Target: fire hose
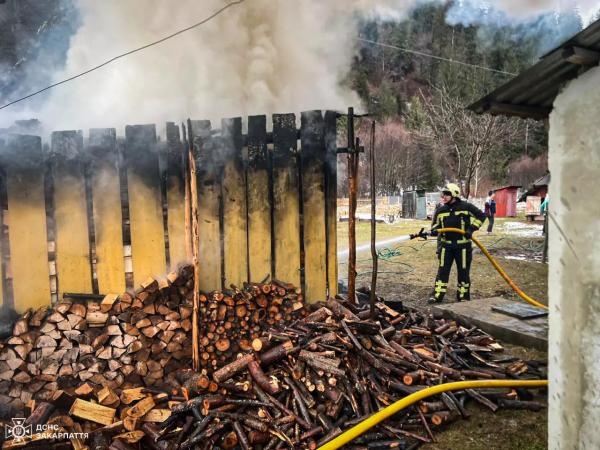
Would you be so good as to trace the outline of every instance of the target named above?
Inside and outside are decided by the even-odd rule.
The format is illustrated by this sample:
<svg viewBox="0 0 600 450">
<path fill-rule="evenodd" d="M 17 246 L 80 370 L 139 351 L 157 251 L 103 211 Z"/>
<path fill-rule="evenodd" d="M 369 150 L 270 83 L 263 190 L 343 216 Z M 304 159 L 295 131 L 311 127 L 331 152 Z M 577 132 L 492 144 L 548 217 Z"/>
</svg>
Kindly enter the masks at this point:
<svg viewBox="0 0 600 450">
<path fill-rule="evenodd" d="M 536 388 L 548 386 L 548 380 L 475 380 L 446 383 L 434 386 L 419 391 L 401 399 L 371 416 L 317 449 L 318 450 L 335 450 L 350 442 L 376 425 L 409 406 L 425 398 L 448 391 L 476 388 L 505 387 L 510 388 Z M 525 294 L 507 274 L 478 239 L 471 235 L 471 240 L 475 243 L 502 277 L 517 294 L 526 302 L 540 308 L 548 309 L 548 307 Z M 428 234 L 422 228 L 419 233 L 408 235 L 405 240 L 415 239 L 419 237 L 426 238 Z M 453 232 L 461 234 L 467 234 L 463 230 L 455 228 L 443 228 L 438 230 L 438 233 Z"/>
<path fill-rule="evenodd" d="M 376 413 L 317 449 L 318 450 L 334 450 L 343 446 L 383 421 L 416 402 L 428 397 L 449 391 L 477 388 L 539 388 L 548 386 L 548 380 L 475 380 L 473 381 L 463 381 L 447 383 L 434 386 L 427 388 L 407 396 Z"/>
</svg>

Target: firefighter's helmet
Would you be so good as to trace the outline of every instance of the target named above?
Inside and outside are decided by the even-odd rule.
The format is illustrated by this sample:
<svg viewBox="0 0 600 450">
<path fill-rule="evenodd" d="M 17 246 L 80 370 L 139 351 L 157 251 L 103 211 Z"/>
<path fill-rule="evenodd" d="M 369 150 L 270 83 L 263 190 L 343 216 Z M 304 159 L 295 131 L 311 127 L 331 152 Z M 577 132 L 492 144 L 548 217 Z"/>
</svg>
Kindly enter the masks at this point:
<svg viewBox="0 0 600 450">
<path fill-rule="evenodd" d="M 459 186 L 453 183 L 448 183 L 443 187 L 443 192 L 450 192 L 453 197 L 459 198 L 460 196 L 460 190 Z"/>
</svg>

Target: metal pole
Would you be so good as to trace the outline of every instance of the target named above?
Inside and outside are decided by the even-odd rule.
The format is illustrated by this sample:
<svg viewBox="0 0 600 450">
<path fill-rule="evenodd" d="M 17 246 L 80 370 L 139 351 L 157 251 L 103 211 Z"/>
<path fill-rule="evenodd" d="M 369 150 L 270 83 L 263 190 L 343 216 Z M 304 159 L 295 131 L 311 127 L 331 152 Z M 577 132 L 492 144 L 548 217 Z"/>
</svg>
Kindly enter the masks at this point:
<svg viewBox="0 0 600 450">
<path fill-rule="evenodd" d="M 378 269 L 378 257 L 376 249 L 376 222 L 375 218 L 376 212 L 376 200 L 375 177 L 375 121 L 372 121 L 371 133 L 370 154 L 369 153 L 370 164 L 371 216 L 371 244 L 372 266 L 372 271 L 370 297 L 370 315 L 373 320 L 375 317 L 376 289 Z"/>
</svg>

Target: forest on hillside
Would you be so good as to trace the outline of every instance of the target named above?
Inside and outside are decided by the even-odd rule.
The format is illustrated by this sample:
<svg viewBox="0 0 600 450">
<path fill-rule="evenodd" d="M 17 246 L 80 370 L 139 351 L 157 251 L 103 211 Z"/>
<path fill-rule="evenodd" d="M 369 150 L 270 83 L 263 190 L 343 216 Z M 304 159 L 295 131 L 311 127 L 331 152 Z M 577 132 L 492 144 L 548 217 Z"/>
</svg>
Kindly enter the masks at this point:
<svg viewBox="0 0 600 450">
<path fill-rule="evenodd" d="M 525 23 L 514 24 L 507 21 L 477 18 L 469 23 L 451 18 L 460 7 L 451 3 L 427 3 L 417 8 L 402 22 L 371 21 L 363 23 L 360 43 L 361 47 L 346 81 L 359 93 L 365 108 L 376 120 L 376 187 L 378 195 L 398 195 L 404 190 L 416 188 L 434 190 L 449 180 L 460 184 L 465 196 L 485 196 L 488 190 L 505 185 L 527 185 L 547 171 L 547 132 L 545 122 L 474 114 L 464 108 L 535 63 L 540 56 L 582 29 L 583 25 L 578 13 L 544 15 Z M 345 158 L 339 158 L 338 195 L 345 196 L 347 192 Z M 359 125 L 361 140 L 368 151 L 370 144 L 371 118 L 364 118 Z M 368 194 L 367 157 L 361 163 L 361 195 Z M 470 64 L 469 65 L 423 56 L 423 53 Z"/>
</svg>

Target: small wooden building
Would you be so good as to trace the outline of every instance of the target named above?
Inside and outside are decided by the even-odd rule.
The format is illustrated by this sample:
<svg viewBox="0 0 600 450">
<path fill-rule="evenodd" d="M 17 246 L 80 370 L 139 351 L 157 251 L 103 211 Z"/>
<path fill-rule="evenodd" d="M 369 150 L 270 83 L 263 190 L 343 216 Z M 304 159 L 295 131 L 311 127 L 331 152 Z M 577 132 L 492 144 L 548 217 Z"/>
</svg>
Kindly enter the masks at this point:
<svg viewBox="0 0 600 450">
<path fill-rule="evenodd" d="M 548 171 L 541 177 L 535 180 L 521 196 L 518 200 L 518 202 L 526 201 L 528 196 L 534 196 L 539 197 L 543 200 L 546 196 L 548 191 L 548 187 L 550 182 L 550 172 Z"/>
<path fill-rule="evenodd" d="M 496 212 L 496 217 L 516 217 L 517 213 L 516 202 L 517 204 L 517 191 L 520 186 L 516 186 L 506 186 L 495 190 Z"/>
</svg>

